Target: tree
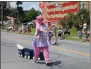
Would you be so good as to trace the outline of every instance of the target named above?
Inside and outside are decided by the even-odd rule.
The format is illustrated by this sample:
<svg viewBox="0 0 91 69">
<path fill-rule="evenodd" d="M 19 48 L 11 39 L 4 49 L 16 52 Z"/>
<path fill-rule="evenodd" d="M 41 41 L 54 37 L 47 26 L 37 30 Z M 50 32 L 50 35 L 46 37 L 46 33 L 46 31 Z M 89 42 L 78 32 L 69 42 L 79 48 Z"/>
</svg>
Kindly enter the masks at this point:
<svg viewBox="0 0 91 69">
<path fill-rule="evenodd" d="M 83 9 L 79 11 L 78 14 L 77 14 L 82 22 L 82 23 L 86 22 L 89 23 L 90 15 L 90 11 L 86 9 Z"/>
<path fill-rule="evenodd" d="M 1 1 L 0 4 L 0 13 L 1 11 L 0 16 L 0 21 L 2 21 L 2 29 L 5 29 L 5 25 L 4 25 L 3 21 L 7 20 L 6 16 L 8 15 L 9 11 L 8 2 L 4 1 Z"/>
<path fill-rule="evenodd" d="M 56 27 L 58 28 L 62 27 L 65 28 L 66 26 L 67 21 L 67 17 L 65 17 L 63 18 L 57 21 L 59 22 L 56 23 Z"/>
<path fill-rule="evenodd" d="M 74 26 L 78 28 L 79 24 L 83 24 L 85 21 L 89 26 L 90 22 L 90 17 L 89 13 L 90 15 L 89 10 L 85 9 L 82 9 L 78 11 L 77 14 L 75 14 L 73 18 L 73 22 Z"/>
<path fill-rule="evenodd" d="M 22 5 L 23 2 L 19 1 L 16 2 L 17 8 L 17 18 L 21 21 L 19 22 L 24 22 L 22 21 L 24 16 L 24 12 L 22 7 L 19 5 Z"/>
<path fill-rule="evenodd" d="M 28 13 L 27 11 L 24 16 L 24 22 L 28 21 L 26 22 L 31 21 L 37 18 L 35 17 L 41 14 L 41 12 L 39 11 L 37 11 L 33 8 L 31 8 Z"/>
<path fill-rule="evenodd" d="M 18 19 L 22 22 L 24 16 L 24 12 L 22 7 L 20 6 L 21 7 L 17 7 L 18 13 L 17 11 L 18 15 Z"/>
<path fill-rule="evenodd" d="M 55 26 L 54 32 L 56 39 L 56 43 L 57 41 L 57 29 L 61 27 L 66 28 L 67 27 L 66 23 L 67 21 L 67 17 L 65 17 L 57 21 L 56 25 Z"/>
<path fill-rule="evenodd" d="M 9 16 L 16 18 L 17 18 L 17 9 L 16 8 L 12 8 L 9 10 L 10 12 Z"/>
<path fill-rule="evenodd" d="M 34 18 L 35 20 L 36 16 L 38 16 L 38 12 L 33 8 L 31 8 L 28 14 L 29 14 L 29 19 L 30 17 L 32 21 Z"/>
<path fill-rule="evenodd" d="M 7 7 L 8 3 L 5 1 L 1 1 L 0 4 L 0 11 L 4 10 L 3 11 L 3 13 L 0 13 L 0 16 L 2 15 L 3 15 L 3 20 L 4 20 L 8 19 L 5 17 L 8 15 L 9 11 L 9 7 Z M 0 21 L 1 21 L 1 17 L 0 17 Z"/>
<path fill-rule="evenodd" d="M 71 13 L 68 13 L 66 17 L 67 18 L 66 22 L 67 21 L 66 23 L 69 28 L 73 28 L 72 27 L 74 23 L 74 20 L 75 14 Z"/>
<path fill-rule="evenodd" d="M 89 22 L 90 19 L 89 10 L 85 9 L 82 9 L 80 10 L 75 14 L 71 13 L 70 12 L 67 16 L 67 22 L 66 23 L 71 29 L 74 25 L 75 27 L 78 26 L 79 24 L 83 24 L 85 22 L 89 24 L 90 24 L 90 20 Z"/>
<path fill-rule="evenodd" d="M 22 5 L 23 2 L 22 1 L 18 1 L 16 2 L 17 6 Z"/>
</svg>

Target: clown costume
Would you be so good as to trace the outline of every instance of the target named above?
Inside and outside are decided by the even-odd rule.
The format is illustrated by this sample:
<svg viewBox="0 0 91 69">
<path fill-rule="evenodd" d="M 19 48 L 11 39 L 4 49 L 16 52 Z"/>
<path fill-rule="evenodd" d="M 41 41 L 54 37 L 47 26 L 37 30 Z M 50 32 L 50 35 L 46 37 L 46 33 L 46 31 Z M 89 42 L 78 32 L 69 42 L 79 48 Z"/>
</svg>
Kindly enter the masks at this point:
<svg viewBox="0 0 91 69">
<path fill-rule="evenodd" d="M 36 20 L 35 24 L 36 22 L 36 29 L 35 40 L 33 41 L 34 55 L 34 61 L 37 62 L 38 62 L 38 58 L 40 53 L 40 51 L 42 51 L 45 59 L 46 65 L 49 66 L 50 64 L 49 53 L 49 49 L 48 51 L 49 47 L 48 34 L 48 29 L 46 25 L 44 24 L 42 16 L 40 15 L 41 16 L 37 16 Z"/>
</svg>

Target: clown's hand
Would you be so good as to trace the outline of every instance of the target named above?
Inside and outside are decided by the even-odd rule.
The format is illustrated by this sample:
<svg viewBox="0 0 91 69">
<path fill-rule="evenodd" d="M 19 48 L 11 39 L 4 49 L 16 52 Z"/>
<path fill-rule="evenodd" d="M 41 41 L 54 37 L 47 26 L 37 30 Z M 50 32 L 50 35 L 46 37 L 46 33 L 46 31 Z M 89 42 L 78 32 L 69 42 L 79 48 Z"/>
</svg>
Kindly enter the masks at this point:
<svg viewBox="0 0 91 69">
<path fill-rule="evenodd" d="M 43 29 L 40 31 L 46 32 L 48 31 Z"/>
<path fill-rule="evenodd" d="M 47 32 L 47 30 L 41 27 L 40 30 L 41 31 L 43 32 Z"/>
</svg>

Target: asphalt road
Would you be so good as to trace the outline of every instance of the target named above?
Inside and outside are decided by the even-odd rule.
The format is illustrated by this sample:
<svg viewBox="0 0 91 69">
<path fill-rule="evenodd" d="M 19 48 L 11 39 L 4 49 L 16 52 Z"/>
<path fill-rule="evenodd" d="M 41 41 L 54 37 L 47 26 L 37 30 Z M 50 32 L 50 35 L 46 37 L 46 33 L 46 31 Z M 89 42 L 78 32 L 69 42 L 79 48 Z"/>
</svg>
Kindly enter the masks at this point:
<svg viewBox="0 0 91 69">
<path fill-rule="evenodd" d="M 11 33 L 1 32 L 1 69 L 90 69 L 90 44 L 88 43 L 78 42 L 74 41 L 62 40 L 58 40 L 58 44 L 54 45 L 55 46 L 51 45 L 50 48 L 50 57 L 52 64 L 52 66 L 46 66 L 44 61 L 39 61 L 41 62 L 37 64 L 31 59 L 20 58 L 18 54 L 16 44 L 20 44 L 25 47 L 30 48 L 32 48 L 32 42 L 34 39 L 34 37 L 29 35 L 23 35 Z"/>
</svg>

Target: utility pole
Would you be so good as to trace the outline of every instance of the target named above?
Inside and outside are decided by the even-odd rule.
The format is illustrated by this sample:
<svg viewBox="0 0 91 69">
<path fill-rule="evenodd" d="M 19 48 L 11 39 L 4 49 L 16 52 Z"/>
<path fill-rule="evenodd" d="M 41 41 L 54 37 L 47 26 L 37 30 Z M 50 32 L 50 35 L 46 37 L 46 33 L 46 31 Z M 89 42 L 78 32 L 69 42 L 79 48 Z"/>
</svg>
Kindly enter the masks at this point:
<svg viewBox="0 0 91 69">
<path fill-rule="evenodd" d="M 3 24 L 4 26 L 3 21 L 3 1 L 1 1 L 1 16 L 2 28 L 4 31 L 4 27 Z"/>
</svg>

